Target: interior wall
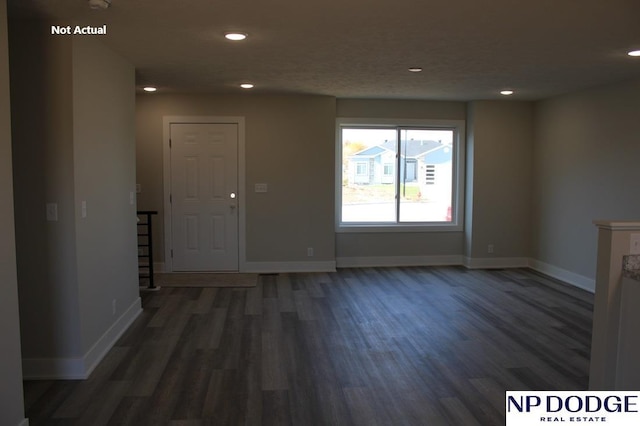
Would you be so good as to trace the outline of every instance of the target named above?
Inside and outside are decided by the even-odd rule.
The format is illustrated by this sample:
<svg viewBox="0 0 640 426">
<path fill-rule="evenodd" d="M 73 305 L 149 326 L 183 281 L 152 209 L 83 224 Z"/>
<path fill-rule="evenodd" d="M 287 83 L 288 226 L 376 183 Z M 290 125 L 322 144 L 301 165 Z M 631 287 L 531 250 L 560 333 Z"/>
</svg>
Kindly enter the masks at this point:
<svg viewBox="0 0 640 426">
<path fill-rule="evenodd" d="M 499 101 L 476 101 L 469 104 L 468 137 L 468 194 L 468 219 L 466 256 L 475 259 L 483 259 L 489 263 L 497 259 L 513 258 L 526 260 L 530 255 L 531 239 L 531 198 L 532 176 L 533 126 L 533 104 L 529 102 Z"/>
<path fill-rule="evenodd" d="M 325 262 L 335 260 L 335 245 L 333 225 L 334 148 L 335 98 L 322 96 L 266 96 L 250 94 L 224 96 L 185 94 L 138 94 L 136 112 L 137 166 L 137 181 L 143 191 L 137 195 L 140 210 L 159 210 L 154 227 L 154 257 L 156 262 L 164 262 L 163 207 L 163 116 L 245 116 L 246 204 L 246 257 L 248 262 Z M 267 183 L 268 193 L 254 193 L 255 183 Z M 307 257 L 307 247 L 314 247 L 314 257 Z"/>
<path fill-rule="evenodd" d="M 73 75 L 74 159 L 75 221 L 82 342 L 82 353 L 86 353 L 124 311 L 139 299 L 137 256 L 135 186 L 135 74 L 133 66 L 92 37 L 75 37 L 73 41 Z M 82 201 L 86 202 L 86 218 L 82 214 Z"/>
<path fill-rule="evenodd" d="M 15 241 L 11 139 L 9 71 L 6 0 L 0 0 L 0 201 L 0 249 L 0 309 L 0 339 L 2 346 L 0 353 L 0 409 L 0 425 L 19 425 L 24 419 L 24 410 L 20 334 L 18 303 Z"/>
<path fill-rule="evenodd" d="M 343 262 L 350 264 L 356 262 L 354 258 L 372 258 L 371 265 L 380 262 L 385 262 L 384 258 L 388 258 L 393 262 L 393 258 L 404 257 L 406 262 L 413 258 L 419 261 L 425 257 L 452 256 L 461 256 L 463 252 L 464 232 L 395 232 L 359 233 L 337 233 L 336 238 L 336 256 Z M 379 100 L 337 99 L 336 118 L 379 118 L 465 120 L 466 119 L 466 104 L 462 102 Z M 332 212 L 332 220 L 336 213 Z M 378 262 L 376 258 L 382 258 Z"/>
<path fill-rule="evenodd" d="M 637 127 L 640 114 L 640 81 L 636 80 L 558 97 L 537 103 L 535 110 L 535 130 L 533 204 L 533 258 L 545 265 L 567 272 L 588 283 L 595 279 L 597 235 L 593 220 L 637 220 L 640 216 L 640 199 L 637 195 L 640 146 Z"/>
<path fill-rule="evenodd" d="M 51 37 L 47 32 L 51 29 L 43 23 L 10 20 L 9 24 L 11 91 L 11 108 L 17 262 L 19 289 L 21 334 L 23 358 L 33 359 L 78 357 L 81 353 L 75 234 L 72 85 L 71 59 L 72 55 L 71 37 Z M 47 203 L 57 204 L 57 221 L 47 221 L 45 212 Z"/>
<path fill-rule="evenodd" d="M 303 96 L 224 96 L 161 94 L 139 94 L 137 100 L 137 179 L 143 191 L 137 196 L 140 209 L 161 211 L 154 228 L 156 261 L 163 262 L 163 215 L 162 116 L 200 115 L 246 116 L 247 134 L 246 162 L 247 168 L 247 260 L 258 262 L 306 261 L 306 247 L 315 247 L 315 261 L 341 259 L 349 263 L 368 258 L 373 261 L 407 259 L 460 262 L 464 255 L 485 258 L 487 244 L 494 244 L 494 258 L 526 258 L 530 252 L 530 211 L 532 128 L 532 104 L 516 102 L 477 102 L 470 111 L 475 113 L 473 128 L 478 152 L 472 156 L 472 194 L 483 199 L 473 205 L 466 223 L 468 230 L 473 219 L 475 232 L 469 242 L 474 247 L 465 251 L 465 232 L 335 233 L 334 223 L 335 181 L 335 117 L 446 119 L 464 120 L 467 115 L 467 104 L 462 102 L 364 100 Z M 252 191 L 254 183 L 269 183 L 270 193 L 258 195 Z"/>
<path fill-rule="evenodd" d="M 18 286 L 20 309 L 23 373 L 26 378 L 85 378 L 141 309 L 138 295 L 135 199 L 135 69 L 101 45 L 98 39 L 89 37 L 52 36 L 48 23 L 41 21 L 11 21 L 9 36 L 12 99 L 11 106 Z M 57 205 L 57 220 L 48 220 L 46 204 Z M 82 201 L 87 201 L 87 217 L 82 215 Z"/>
</svg>

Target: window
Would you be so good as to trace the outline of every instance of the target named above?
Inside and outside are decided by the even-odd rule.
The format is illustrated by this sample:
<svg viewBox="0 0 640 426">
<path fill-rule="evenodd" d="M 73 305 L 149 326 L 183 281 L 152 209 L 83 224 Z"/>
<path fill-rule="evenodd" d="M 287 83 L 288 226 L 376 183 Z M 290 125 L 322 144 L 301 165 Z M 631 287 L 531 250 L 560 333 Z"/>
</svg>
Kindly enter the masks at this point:
<svg viewBox="0 0 640 426">
<path fill-rule="evenodd" d="M 359 176 L 367 176 L 368 174 L 368 164 L 364 162 L 358 162 L 356 165 L 356 174 Z"/>
<path fill-rule="evenodd" d="M 412 230 L 430 228 L 442 230 L 461 230 L 461 212 L 463 189 L 464 121 L 431 122 L 419 121 L 384 122 L 380 120 L 339 119 L 337 127 L 338 161 L 337 192 L 337 227 L 339 231 L 350 232 L 357 231 Z"/>
</svg>

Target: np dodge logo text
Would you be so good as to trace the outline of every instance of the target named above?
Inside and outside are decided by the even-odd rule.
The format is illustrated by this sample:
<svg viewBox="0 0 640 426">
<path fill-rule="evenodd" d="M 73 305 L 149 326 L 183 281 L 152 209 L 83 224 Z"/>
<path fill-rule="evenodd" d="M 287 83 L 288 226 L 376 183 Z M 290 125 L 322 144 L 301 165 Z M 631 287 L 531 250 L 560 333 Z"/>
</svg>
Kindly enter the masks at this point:
<svg viewBox="0 0 640 426">
<path fill-rule="evenodd" d="M 558 396 L 549 395 L 542 397 L 535 395 L 527 395 L 525 396 L 508 396 L 507 403 L 507 410 L 509 413 L 513 412 L 528 413 L 532 411 L 543 411 L 549 413 L 556 413 L 563 410 L 573 413 L 581 412 L 592 413 L 603 410 L 610 413 L 638 413 L 638 396 L 634 395 L 618 396 L 614 395 L 605 397 L 601 397 L 596 395 L 571 395 L 562 397 Z"/>
</svg>

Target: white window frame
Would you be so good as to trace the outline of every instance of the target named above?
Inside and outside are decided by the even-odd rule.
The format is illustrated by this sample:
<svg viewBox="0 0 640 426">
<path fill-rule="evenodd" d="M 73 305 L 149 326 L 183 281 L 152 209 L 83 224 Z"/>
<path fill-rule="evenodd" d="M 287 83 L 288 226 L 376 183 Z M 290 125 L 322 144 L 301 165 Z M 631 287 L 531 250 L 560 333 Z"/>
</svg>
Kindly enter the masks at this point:
<svg viewBox="0 0 640 426">
<path fill-rule="evenodd" d="M 466 136 L 464 120 L 399 119 L 361 118 L 337 118 L 336 123 L 336 162 L 335 191 L 336 201 L 335 205 L 336 233 L 378 232 L 459 232 L 463 230 L 464 217 L 465 171 Z M 452 167 L 453 165 L 452 188 L 451 222 L 430 222 L 408 223 L 399 222 L 393 223 L 384 222 L 380 223 L 362 222 L 342 222 L 342 135 L 341 128 L 346 127 L 359 127 L 357 126 L 374 128 L 405 127 L 440 129 L 450 129 L 454 131 Z"/>
</svg>

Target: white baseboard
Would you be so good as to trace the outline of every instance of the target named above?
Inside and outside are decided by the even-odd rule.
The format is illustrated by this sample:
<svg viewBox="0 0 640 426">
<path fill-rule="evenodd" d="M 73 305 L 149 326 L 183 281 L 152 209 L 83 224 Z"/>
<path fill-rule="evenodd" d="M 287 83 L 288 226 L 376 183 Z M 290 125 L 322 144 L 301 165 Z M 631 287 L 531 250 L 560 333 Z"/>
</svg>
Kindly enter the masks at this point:
<svg viewBox="0 0 640 426">
<path fill-rule="evenodd" d="M 574 286 L 593 293 L 595 289 L 595 280 L 527 257 L 491 258 L 471 258 L 457 255 L 449 256 L 394 256 L 372 257 L 340 257 L 335 260 L 337 268 L 350 267 L 383 267 L 406 266 L 443 266 L 460 265 L 470 269 L 489 269 L 530 268 L 549 276 L 560 280 Z"/>
<path fill-rule="evenodd" d="M 334 272 L 336 269 L 336 261 L 311 261 L 309 262 L 245 262 L 240 272 L 249 273 L 276 273 L 299 272 Z"/>
<path fill-rule="evenodd" d="M 462 256 L 456 255 L 442 255 L 440 256 L 391 256 L 369 257 L 340 257 L 336 259 L 337 268 L 352 267 L 392 267 L 401 266 L 439 266 L 462 265 Z"/>
<path fill-rule="evenodd" d="M 506 258 L 471 258 L 460 255 L 445 255 L 441 256 L 396 256 L 362 257 L 338 257 L 335 262 L 331 261 L 317 262 L 246 262 L 241 272 L 265 273 L 292 272 L 332 272 L 337 268 L 354 267 L 382 267 L 405 266 L 444 266 L 461 265 L 471 269 L 486 269 L 527 267 L 577 287 L 593 293 L 595 289 L 595 280 L 531 258 L 522 257 Z M 163 272 L 165 263 L 154 263 L 155 272 Z"/>
<path fill-rule="evenodd" d="M 23 359 L 23 378 L 33 380 L 75 380 L 88 378 L 91 373 L 124 332 L 127 330 L 132 323 L 142 313 L 141 300 L 139 296 L 127 309 L 97 341 L 82 358 L 41 358 L 37 359 L 31 358 Z"/>
<path fill-rule="evenodd" d="M 529 267 L 532 269 L 544 274 L 562 281 L 566 283 L 590 292 L 595 294 L 595 280 L 555 266 L 540 261 L 535 259 L 529 259 Z"/>
<path fill-rule="evenodd" d="M 95 368 L 122 335 L 142 312 L 141 299 L 139 296 L 123 313 L 118 319 L 100 338 L 84 356 L 84 362 L 87 367 L 86 376 L 88 377 Z"/>
<path fill-rule="evenodd" d="M 529 267 L 529 258 L 524 257 L 494 258 L 474 258 L 464 257 L 464 266 L 469 269 L 492 269 L 515 268 Z"/>
</svg>

